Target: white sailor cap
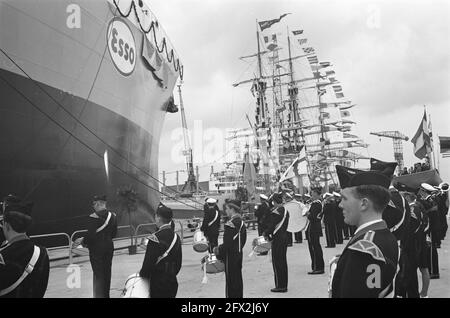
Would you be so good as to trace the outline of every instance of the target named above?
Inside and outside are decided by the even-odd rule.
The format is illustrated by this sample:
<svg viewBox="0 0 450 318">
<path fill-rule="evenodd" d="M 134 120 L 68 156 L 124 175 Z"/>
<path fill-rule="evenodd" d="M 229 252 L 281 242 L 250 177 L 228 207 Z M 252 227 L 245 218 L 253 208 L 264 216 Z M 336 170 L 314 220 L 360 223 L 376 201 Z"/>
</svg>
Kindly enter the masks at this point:
<svg viewBox="0 0 450 318">
<path fill-rule="evenodd" d="M 327 192 L 324 194 L 323 193 L 323 198 L 325 198 L 333 196 L 331 193 Z"/>
<path fill-rule="evenodd" d="M 334 191 L 333 190 L 333 194 L 332 192 L 333 196 L 340 197 L 342 196 L 338 193 Z"/>
<path fill-rule="evenodd" d="M 287 192 L 285 194 L 288 198 L 292 199 L 293 198 L 291 194 Z"/>
<path fill-rule="evenodd" d="M 266 200 L 266 201 L 270 199 L 266 196 L 267 195 L 261 194 L 259 195 L 261 199 Z"/>
<path fill-rule="evenodd" d="M 209 204 L 213 204 L 217 203 L 217 200 L 213 198 L 209 198 L 205 201 Z"/>
<path fill-rule="evenodd" d="M 312 197 L 310 195 L 306 193 L 307 194 L 304 194 L 305 197 L 310 198 Z"/>
</svg>

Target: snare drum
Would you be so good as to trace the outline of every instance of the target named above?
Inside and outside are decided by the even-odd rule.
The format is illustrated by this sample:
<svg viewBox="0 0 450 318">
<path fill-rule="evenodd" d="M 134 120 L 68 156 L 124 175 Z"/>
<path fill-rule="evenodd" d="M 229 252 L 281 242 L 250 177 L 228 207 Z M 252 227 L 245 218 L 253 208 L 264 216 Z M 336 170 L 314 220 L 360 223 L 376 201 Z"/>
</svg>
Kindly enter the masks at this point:
<svg viewBox="0 0 450 318">
<path fill-rule="evenodd" d="M 253 248 L 254 252 L 259 253 L 263 253 L 268 252 L 271 248 L 271 242 L 267 241 L 265 237 L 263 236 L 259 236 L 253 240 Z"/>
<path fill-rule="evenodd" d="M 124 290 L 123 291 L 121 297 L 124 298 L 150 298 L 149 282 L 148 280 L 139 276 L 139 272 L 134 274 L 130 275 L 127 279 Z"/>
<path fill-rule="evenodd" d="M 194 251 L 201 253 L 206 252 L 208 249 L 208 242 L 203 232 L 199 230 L 196 230 L 194 234 L 193 241 L 193 247 Z"/>
<path fill-rule="evenodd" d="M 202 261 L 202 270 L 204 270 L 205 268 L 204 267 L 206 266 L 206 272 L 208 274 L 214 274 L 222 272 L 226 271 L 225 270 L 225 265 L 221 260 L 217 259 L 216 255 L 212 253 L 202 258 L 201 263 Z"/>
</svg>

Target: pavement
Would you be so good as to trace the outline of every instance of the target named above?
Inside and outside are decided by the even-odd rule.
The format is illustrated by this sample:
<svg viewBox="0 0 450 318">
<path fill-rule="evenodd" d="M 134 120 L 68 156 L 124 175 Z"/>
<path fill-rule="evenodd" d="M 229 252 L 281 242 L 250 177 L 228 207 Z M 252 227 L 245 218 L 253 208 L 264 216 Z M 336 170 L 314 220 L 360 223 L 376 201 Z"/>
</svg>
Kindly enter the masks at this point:
<svg viewBox="0 0 450 318">
<path fill-rule="evenodd" d="M 335 255 L 340 253 L 347 241 L 335 248 L 324 248 L 325 237 L 321 238 L 326 266 L 325 275 L 308 275 L 311 264 L 307 243 L 304 239 L 302 244 L 295 244 L 288 248 L 287 256 L 289 273 L 288 292 L 281 294 L 269 292 L 274 286 L 274 278 L 270 254 L 266 256 L 250 256 L 252 241 L 257 235 L 257 231 L 248 229 L 248 238 L 244 249 L 243 272 L 245 298 L 325 298 L 329 296 L 327 291 L 329 275 L 328 261 Z M 67 260 L 52 262 L 51 266 L 49 283 L 46 295 L 47 298 L 92 298 L 92 271 L 86 250 L 81 249 L 78 253 L 86 256 L 76 257 L 72 266 L 68 267 Z M 202 284 L 203 273 L 201 269 L 200 260 L 205 254 L 195 252 L 192 247 L 192 238 L 186 238 L 182 248 L 183 258 L 183 264 L 178 277 L 178 298 L 225 298 L 225 273 L 209 274 L 207 284 Z M 120 297 L 128 276 L 139 271 L 142 264 L 145 252 L 144 248 L 138 248 L 138 253 L 134 255 L 128 255 L 128 250 L 124 249 L 116 251 L 113 260 L 111 288 L 111 297 L 116 299 Z M 431 280 L 429 291 L 429 298 L 450 298 L 450 238 L 447 234 L 446 240 L 442 242 L 442 247 L 438 250 L 440 266 L 440 279 Z M 126 246 L 130 241 L 114 242 Z"/>
</svg>

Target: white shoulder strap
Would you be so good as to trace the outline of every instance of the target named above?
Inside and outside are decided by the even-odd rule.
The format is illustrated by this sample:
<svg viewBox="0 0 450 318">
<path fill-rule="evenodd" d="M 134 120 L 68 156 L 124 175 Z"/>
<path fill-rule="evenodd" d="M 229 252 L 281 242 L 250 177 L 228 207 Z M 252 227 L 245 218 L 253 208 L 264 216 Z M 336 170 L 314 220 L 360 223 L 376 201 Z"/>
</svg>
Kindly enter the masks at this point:
<svg viewBox="0 0 450 318">
<path fill-rule="evenodd" d="M 158 258 L 156 264 L 157 264 L 166 257 L 167 257 L 171 250 L 174 246 L 177 240 L 177 235 L 178 234 L 174 233 L 174 237 L 171 244 L 164 254 L 159 257 Z"/>
<path fill-rule="evenodd" d="M 99 233 L 101 231 L 108 225 L 112 215 L 111 212 L 108 212 L 108 215 L 106 220 L 105 223 L 96 230 L 96 233 Z"/>
<path fill-rule="evenodd" d="M 209 221 L 208 226 L 210 226 L 216 221 L 218 217 L 218 213 L 216 209 L 215 211 L 215 215 L 214 219 L 210 222 Z"/>
<path fill-rule="evenodd" d="M 23 273 L 17 281 L 7 288 L 2 290 L 0 290 L 0 296 L 6 295 L 18 287 L 29 274 L 31 274 L 34 269 L 34 267 L 38 260 L 40 255 L 40 248 L 36 246 L 34 246 L 34 251 L 32 256 Z"/>
<path fill-rule="evenodd" d="M 287 210 L 285 210 L 284 213 L 283 217 L 279 224 L 276 227 L 273 233 L 274 236 L 276 234 L 283 224 L 285 220 L 287 212 Z"/>
</svg>

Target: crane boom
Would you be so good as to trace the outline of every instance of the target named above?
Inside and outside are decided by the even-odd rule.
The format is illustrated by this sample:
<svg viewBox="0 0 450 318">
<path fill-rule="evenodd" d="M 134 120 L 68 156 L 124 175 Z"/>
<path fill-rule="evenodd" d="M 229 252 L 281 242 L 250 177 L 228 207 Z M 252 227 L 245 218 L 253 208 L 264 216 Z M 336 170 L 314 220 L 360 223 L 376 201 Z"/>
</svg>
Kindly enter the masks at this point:
<svg viewBox="0 0 450 318">
<path fill-rule="evenodd" d="M 402 140 L 407 141 L 410 139 L 399 131 L 382 131 L 380 132 L 370 132 L 370 134 L 378 136 L 383 137 L 394 139 L 398 139 Z"/>
</svg>

